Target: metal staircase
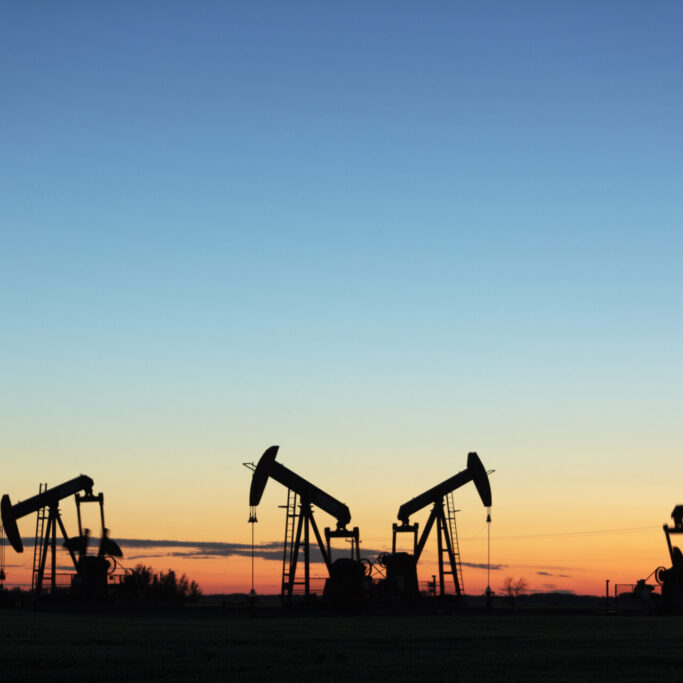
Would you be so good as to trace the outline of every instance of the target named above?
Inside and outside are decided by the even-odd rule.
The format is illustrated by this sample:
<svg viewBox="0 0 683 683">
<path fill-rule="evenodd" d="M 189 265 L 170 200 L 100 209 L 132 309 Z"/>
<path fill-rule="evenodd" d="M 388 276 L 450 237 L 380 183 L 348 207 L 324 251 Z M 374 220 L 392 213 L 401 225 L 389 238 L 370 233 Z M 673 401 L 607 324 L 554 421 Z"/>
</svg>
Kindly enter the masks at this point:
<svg viewBox="0 0 683 683">
<path fill-rule="evenodd" d="M 31 591 L 35 590 L 38 583 L 38 577 L 40 570 L 40 565 L 42 556 L 44 539 L 44 532 L 45 522 L 48 517 L 48 511 L 47 506 L 43 506 L 38 511 L 36 521 L 36 526 L 33 561 Z M 44 493 L 48 487 L 47 483 L 39 484 L 39 494 Z"/>
<path fill-rule="evenodd" d="M 455 559 L 455 570 L 457 583 L 460 589 L 460 593 L 464 595 L 464 588 L 461 559 L 457 532 L 456 519 L 455 515 L 457 511 L 454 505 L 453 492 L 449 492 L 446 496 L 446 516 L 448 531 L 451 541 L 454 559 Z"/>
<path fill-rule="evenodd" d="M 286 523 L 284 541 L 282 578 L 282 593 L 283 599 L 290 600 L 293 594 L 305 592 L 305 581 L 296 581 L 296 564 L 298 560 L 298 553 L 299 549 L 296 545 L 297 529 L 301 517 L 298 493 L 288 488 L 286 510 Z"/>
</svg>

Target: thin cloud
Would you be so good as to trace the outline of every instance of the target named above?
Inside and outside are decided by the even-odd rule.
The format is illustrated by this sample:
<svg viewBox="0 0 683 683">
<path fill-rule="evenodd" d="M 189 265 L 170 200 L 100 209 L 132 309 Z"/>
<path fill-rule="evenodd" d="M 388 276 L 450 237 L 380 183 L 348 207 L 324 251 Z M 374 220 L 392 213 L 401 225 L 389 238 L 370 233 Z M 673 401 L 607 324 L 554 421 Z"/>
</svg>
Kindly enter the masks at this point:
<svg viewBox="0 0 683 683">
<path fill-rule="evenodd" d="M 565 572 L 569 571 L 576 572 L 583 572 L 587 570 L 581 567 L 571 566 L 570 567 L 564 566 L 553 566 L 547 565 L 540 570 L 538 565 L 524 564 L 514 564 L 514 566 L 518 568 L 529 569 L 533 569 L 538 571 L 559 572 Z"/>
<path fill-rule="evenodd" d="M 461 562 L 462 566 L 470 568 L 479 569 L 489 569 L 492 571 L 499 571 L 507 568 L 509 565 L 501 564 L 494 564 L 488 565 L 483 563 L 479 563 Z"/>
<path fill-rule="evenodd" d="M 189 541 L 170 539 L 143 539 L 125 538 L 115 539 L 124 552 L 124 561 L 167 558 L 167 557 L 201 559 L 214 559 L 232 557 L 252 557 L 252 544 L 228 542 L 202 541 Z M 283 562 L 283 549 L 281 540 L 256 544 L 253 549 L 253 557 L 265 560 Z M 462 566 L 474 569 L 487 569 L 498 571 L 505 569 L 509 565 L 462 562 Z M 386 550 L 381 549 L 361 548 L 362 556 L 374 560 Z M 311 546 L 311 563 L 323 563 L 322 555 L 314 542 Z M 34 538 L 23 539 L 26 548 L 33 547 Z M 345 548 L 335 548 L 333 554 L 335 558 L 344 553 Z M 91 539 L 91 547 L 96 547 L 98 539 Z M 141 552 L 147 550 L 151 552 Z"/>
<path fill-rule="evenodd" d="M 148 557 L 181 557 L 199 559 L 211 559 L 233 557 L 252 557 L 252 546 L 248 544 L 225 542 L 184 541 L 168 539 L 121 539 L 117 541 L 123 550 L 135 549 L 137 554 L 129 556 L 125 553 L 128 559 L 142 559 Z M 262 559 L 282 561 L 282 547 L 280 543 L 274 542 L 257 544 L 253 550 L 254 557 Z M 155 552 L 148 554 L 140 553 L 144 548 L 149 550 L 166 549 L 164 553 Z"/>
<path fill-rule="evenodd" d="M 202 541 L 186 541 L 166 539 L 114 539 L 122 549 L 127 560 L 140 559 L 154 557 L 203 557 L 208 558 L 238 556 L 251 556 L 252 546 L 248 544 Z M 254 549 L 254 556 L 266 559 L 273 559 L 282 560 L 282 544 L 278 542 L 271 542 L 258 544 Z M 34 537 L 22 539 L 25 551 L 34 549 Z M 99 542 L 99 538 L 90 538 L 90 547 L 96 549 Z M 145 553 L 139 551 L 148 549 L 158 552 Z M 135 554 L 128 554 L 127 550 L 135 550 Z M 157 549 L 164 549 L 168 551 L 159 553 Z M 59 543 L 58 548 L 64 547 Z"/>
<path fill-rule="evenodd" d="M 246 544 L 227 542 L 184 541 L 165 539 L 158 540 L 148 539 L 117 539 L 118 544 L 125 550 L 134 549 L 138 552 L 134 555 L 126 555 L 127 559 L 142 559 L 150 557 L 175 557 L 199 559 L 211 559 L 231 557 L 252 557 L 252 544 Z M 254 545 L 253 554 L 255 558 L 283 562 L 283 551 L 282 542 L 273 541 Z M 322 563 L 323 559 L 316 545 L 311 545 L 311 563 Z M 373 549 L 362 549 L 363 556 L 373 558 L 384 551 Z M 162 553 L 144 554 L 139 551 L 147 548 L 154 550 L 163 548 L 168 552 Z M 339 556 L 343 549 L 335 549 L 335 556 Z"/>
</svg>

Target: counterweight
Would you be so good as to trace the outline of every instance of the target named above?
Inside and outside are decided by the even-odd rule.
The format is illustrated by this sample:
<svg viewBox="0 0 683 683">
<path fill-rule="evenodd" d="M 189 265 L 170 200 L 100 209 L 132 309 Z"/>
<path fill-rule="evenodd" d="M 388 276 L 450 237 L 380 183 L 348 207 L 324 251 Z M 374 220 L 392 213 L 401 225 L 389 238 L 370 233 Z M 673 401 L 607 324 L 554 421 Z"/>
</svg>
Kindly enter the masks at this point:
<svg viewBox="0 0 683 683">
<path fill-rule="evenodd" d="M 410 516 L 431 504 L 438 502 L 449 493 L 474 480 L 474 482 L 484 506 L 489 508 L 492 504 L 491 491 L 487 473 L 476 452 L 469 452 L 467 462 L 467 468 L 400 506 L 397 517 L 404 524 L 408 524 Z"/>
</svg>

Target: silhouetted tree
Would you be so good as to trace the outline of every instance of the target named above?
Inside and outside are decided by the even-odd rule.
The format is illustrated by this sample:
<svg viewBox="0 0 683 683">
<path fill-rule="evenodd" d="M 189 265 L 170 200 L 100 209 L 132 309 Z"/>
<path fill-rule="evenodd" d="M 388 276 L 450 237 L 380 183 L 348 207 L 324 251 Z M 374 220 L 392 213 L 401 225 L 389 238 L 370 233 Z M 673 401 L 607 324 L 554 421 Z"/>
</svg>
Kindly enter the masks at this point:
<svg viewBox="0 0 683 683">
<path fill-rule="evenodd" d="M 528 586 L 527 581 L 523 576 L 516 580 L 512 577 L 507 577 L 504 581 L 501 591 L 506 596 L 509 603 L 514 608 L 516 598 L 521 595 L 527 592 Z"/>
<path fill-rule="evenodd" d="M 122 582 L 124 592 L 137 599 L 174 604 L 182 604 L 187 601 L 192 602 L 198 601 L 202 593 L 197 582 L 189 580 L 184 573 L 179 579 L 174 570 L 170 569 L 166 572 L 155 573 L 152 568 L 139 563 L 135 568 L 127 572 Z"/>
</svg>

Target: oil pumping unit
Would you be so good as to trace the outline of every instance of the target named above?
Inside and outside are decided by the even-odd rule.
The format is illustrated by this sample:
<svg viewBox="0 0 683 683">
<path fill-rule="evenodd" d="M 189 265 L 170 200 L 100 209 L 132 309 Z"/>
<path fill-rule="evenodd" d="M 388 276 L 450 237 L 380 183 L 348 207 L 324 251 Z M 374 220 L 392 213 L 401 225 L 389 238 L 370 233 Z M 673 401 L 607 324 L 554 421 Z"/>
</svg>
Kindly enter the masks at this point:
<svg viewBox="0 0 683 683">
<path fill-rule="evenodd" d="M 4 582 L 6 578 L 5 567 L 5 537 L 4 528 L 0 523 L 0 593 L 4 586 Z"/>
<path fill-rule="evenodd" d="M 247 464 L 253 472 L 249 496 L 250 514 L 249 522 L 256 523 L 256 508 L 260 502 L 268 480 L 272 478 L 287 488 L 286 521 L 283 560 L 281 594 L 283 603 L 289 604 L 295 592 L 302 592 L 305 597 L 311 597 L 311 530 L 330 578 L 326 581 L 324 595 L 334 601 L 345 599 L 353 600 L 362 590 L 363 579 L 369 572 L 360 560 L 359 537 L 359 527 L 347 528 L 352 517 L 347 506 L 275 460 L 280 446 L 274 445 L 267 449 L 261 457 L 257 465 Z M 340 538 L 350 540 L 351 550 L 350 557 L 341 558 L 332 563 L 331 540 Z M 336 519 L 336 528 L 324 528 L 325 543 L 314 518 L 314 505 Z M 296 579 L 300 553 L 303 553 L 303 580 Z"/>
<path fill-rule="evenodd" d="M 455 521 L 455 511 L 452 494 L 457 489 L 472 481 L 475 485 L 484 506 L 490 508 L 492 500 L 488 474 L 477 454 L 471 451 L 467 458 L 467 468 L 400 506 L 397 514 L 400 524 L 394 523 L 392 529 L 392 553 L 385 553 L 378 559 L 386 571 L 386 581 L 389 593 L 398 593 L 408 600 L 419 595 L 417 575 L 417 566 L 433 527 L 436 523 L 438 571 L 438 594 L 442 596 L 446 595 L 446 575 L 452 576 L 455 595 L 459 598 L 464 593 Z M 418 539 L 418 523 L 410 523 L 410 516 L 430 505 L 432 509 L 422 532 Z M 410 533 L 413 537 L 413 553 L 397 552 L 397 535 L 401 533 Z M 490 513 L 486 520 L 490 523 Z"/>
<path fill-rule="evenodd" d="M 661 567 L 656 570 L 655 578 L 661 585 L 662 604 L 665 610 L 679 612 L 683 610 L 683 554 L 680 548 L 672 545 L 671 536 L 683 534 L 683 505 L 676 505 L 671 514 L 675 526 L 663 525 L 672 566 L 668 569 Z"/>
<path fill-rule="evenodd" d="M 52 593 L 56 593 L 57 557 L 57 526 L 60 530 L 67 550 L 77 573 L 72 578 L 71 589 L 74 596 L 87 599 L 103 597 L 106 591 L 108 574 L 115 565 L 114 557 L 121 557 L 122 553 L 118 544 L 108 538 L 108 531 L 104 526 L 103 493 L 94 495 L 92 491 L 94 484 L 93 480 L 84 474 L 52 488 L 42 485 L 38 494 L 13 505 L 8 494 L 3 495 L 0 504 L 0 514 L 7 539 L 17 553 L 23 553 L 23 544 L 16 521 L 33 513 L 37 513 L 32 582 L 32 587 L 36 596 L 40 595 L 46 567 L 48 551 L 51 551 L 50 587 Z M 82 528 L 80 505 L 85 502 L 99 502 L 102 530 L 98 555 L 89 555 L 87 551 L 90 530 Z M 78 535 L 70 538 L 67 533 L 59 510 L 60 502 L 73 494 L 75 498 L 78 521 Z"/>
</svg>

